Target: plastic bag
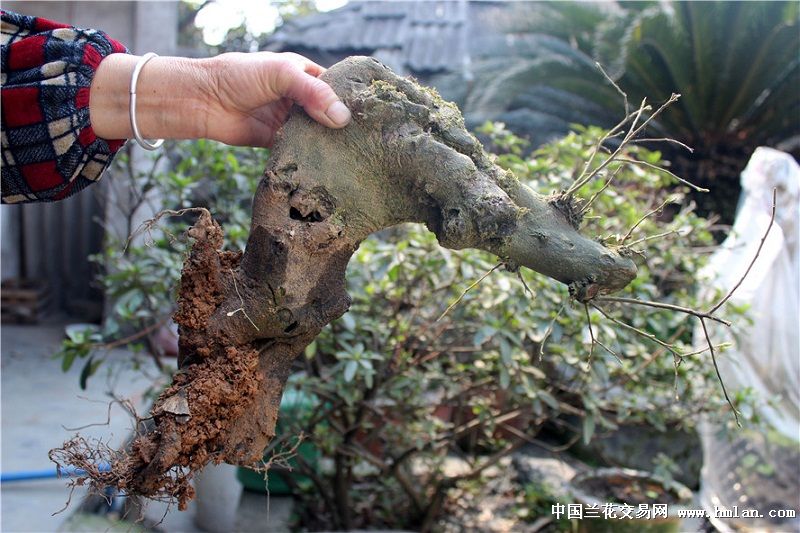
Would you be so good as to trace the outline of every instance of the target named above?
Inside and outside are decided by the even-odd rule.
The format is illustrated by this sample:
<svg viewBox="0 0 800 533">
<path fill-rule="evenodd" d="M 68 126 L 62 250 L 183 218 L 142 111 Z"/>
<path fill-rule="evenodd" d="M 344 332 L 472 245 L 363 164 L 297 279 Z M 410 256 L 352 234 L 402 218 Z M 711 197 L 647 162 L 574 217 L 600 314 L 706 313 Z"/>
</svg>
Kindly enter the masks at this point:
<svg viewBox="0 0 800 533">
<path fill-rule="evenodd" d="M 742 518 L 711 519 L 719 530 L 783 531 L 791 523 L 794 528 L 799 522 L 769 516 L 769 511 L 790 508 L 799 513 L 800 477 L 800 293 L 798 242 L 800 199 L 800 167 L 790 155 L 763 146 L 756 150 L 742 175 L 742 199 L 731 234 L 712 257 L 699 278 L 708 280 L 706 301 L 714 300 L 714 294 L 727 294 L 741 278 L 753 260 L 771 219 L 773 189 L 777 190 L 776 216 L 773 225 L 749 274 L 730 299 L 732 305 L 748 305 L 752 324 L 738 324 L 735 338 L 715 325 L 709 329 L 713 341 L 733 340 L 734 347 L 717 356 L 721 375 L 730 394 L 748 387 L 757 394 L 757 415 L 765 423 L 766 431 L 734 430 L 706 421 L 701 426 L 704 455 L 701 501 L 712 515 L 718 508 L 735 509 L 756 508 L 766 516 L 762 519 Z M 701 349 L 705 342 L 702 330 L 695 330 L 695 342 Z"/>
</svg>

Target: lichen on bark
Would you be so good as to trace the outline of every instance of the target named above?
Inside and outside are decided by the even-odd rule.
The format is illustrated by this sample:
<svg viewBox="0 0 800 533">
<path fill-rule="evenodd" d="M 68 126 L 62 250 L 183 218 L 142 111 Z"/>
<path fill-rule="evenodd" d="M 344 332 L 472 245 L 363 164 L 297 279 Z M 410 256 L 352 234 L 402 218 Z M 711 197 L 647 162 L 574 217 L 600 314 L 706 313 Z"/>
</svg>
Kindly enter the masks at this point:
<svg viewBox="0 0 800 533">
<path fill-rule="evenodd" d="M 352 57 L 333 66 L 322 76 L 353 112 L 353 122 L 341 131 L 323 128 L 297 107 L 280 133 L 253 201 L 251 230 L 245 253 L 222 251 L 222 229 L 205 213 L 188 233 L 196 241 L 183 269 L 176 321 L 180 331 L 180 371 L 153 407 L 154 429 L 139 435 L 127 452 L 110 457 L 111 470 L 89 481 L 147 496 L 177 497 L 183 506 L 192 495 L 187 479 L 209 461 L 256 466 L 274 433 L 280 398 L 293 361 L 327 324 L 347 311 L 350 301 L 345 289 L 345 267 L 361 241 L 375 231 L 404 222 L 420 222 L 434 232 L 442 246 L 455 249 L 478 248 L 492 252 L 513 268 L 527 267 L 570 285 L 576 295 L 607 293 L 623 288 L 637 273 L 631 260 L 580 234 L 572 198 L 538 195 L 496 164 L 466 128 L 457 107 L 442 100 L 434 91 L 395 74 L 372 58 Z M 72 445 L 53 453 L 58 462 L 74 464 L 86 460 Z"/>
</svg>

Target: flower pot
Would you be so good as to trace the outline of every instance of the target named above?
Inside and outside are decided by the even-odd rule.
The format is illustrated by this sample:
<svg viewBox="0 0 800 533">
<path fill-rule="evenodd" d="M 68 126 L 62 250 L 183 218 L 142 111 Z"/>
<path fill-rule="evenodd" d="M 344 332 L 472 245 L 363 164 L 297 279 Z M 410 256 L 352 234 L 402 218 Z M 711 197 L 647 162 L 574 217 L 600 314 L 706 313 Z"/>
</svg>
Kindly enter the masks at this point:
<svg viewBox="0 0 800 533">
<path fill-rule="evenodd" d="M 218 465 L 210 464 L 195 476 L 194 485 L 196 492 L 196 506 L 195 523 L 201 530 L 211 532 L 226 532 L 235 531 L 237 513 L 243 488 L 236 477 L 237 467 L 223 463 Z"/>
<path fill-rule="evenodd" d="M 599 469 L 578 475 L 570 482 L 570 488 L 575 500 L 580 506 L 582 518 L 578 518 L 579 531 L 587 533 L 624 533 L 628 532 L 663 533 L 679 533 L 681 522 L 677 515 L 677 509 L 692 502 L 692 492 L 686 487 L 678 482 L 662 479 L 648 472 L 616 468 Z"/>
</svg>

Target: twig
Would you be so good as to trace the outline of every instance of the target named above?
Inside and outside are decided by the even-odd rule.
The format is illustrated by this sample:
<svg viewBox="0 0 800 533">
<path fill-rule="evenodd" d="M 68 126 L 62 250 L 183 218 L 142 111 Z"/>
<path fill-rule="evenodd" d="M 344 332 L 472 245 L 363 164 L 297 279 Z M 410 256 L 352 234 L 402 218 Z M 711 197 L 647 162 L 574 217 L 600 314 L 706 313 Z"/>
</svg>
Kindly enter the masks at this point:
<svg viewBox="0 0 800 533">
<path fill-rule="evenodd" d="M 694 153 L 694 149 L 687 145 L 677 140 L 670 138 L 639 138 L 631 141 L 633 143 L 640 143 L 651 142 L 655 143 L 660 142 L 665 142 L 675 144 L 685 149 L 691 153 Z"/>
<path fill-rule="evenodd" d="M 728 301 L 733 294 L 740 286 L 751 270 L 761 251 L 768 235 L 774 223 L 776 212 L 777 189 L 773 187 L 773 192 L 771 216 L 769 224 L 761 240 L 754 256 L 743 275 L 734 286 L 722 300 L 710 309 L 709 314 L 712 314 Z"/>
<path fill-rule="evenodd" d="M 708 332 L 704 318 L 699 318 L 700 322 L 711 354 L 713 365 L 724 395 L 725 399 L 732 409 L 737 426 L 741 428 L 742 426 L 738 416 L 738 412 L 728 394 L 719 369 L 716 358 L 715 351 Z"/>
<path fill-rule="evenodd" d="M 615 323 L 640 335 L 660 345 L 665 348 L 671 353 L 679 358 L 683 356 L 678 352 L 676 350 L 674 346 L 663 341 L 656 336 L 611 316 L 602 308 L 593 303 L 589 303 L 608 319 Z"/>
<path fill-rule="evenodd" d="M 102 343 L 94 344 L 92 347 L 96 349 L 101 349 L 108 350 L 123 346 L 141 338 L 146 336 L 166 324 L 170 317 L 169 314 L 160 320 L 141 330 L 127 337 L 106 343 Z"/>
<path fill-rule="evenodd" d="M 540 343 L 538 353 L 539 361 L 542 361 L 545 342 L 552 332 L 553 327 L 555 323 L 560 316 L 566 306 L 566 302 L 564 302 L 557 313 L 554 317 L 550 322 L 546 330 Z"/>
<path fill-rule="evenodd" d="M 649 301 L 623 297 L 604 296 L 593 299 L 599 302 L 609 302 L 630 304 L 670 310 L 680 312 L 701 318 L 705 318 L 730 326 L 730 322 L 711 314 L 680 306 L 661 302 Z"/>
<path fill-rule="evenodd" d="M 589 171 L 589 169 L 595 158 L 603 147 L 603 143 L 610 138 L 616 137 L 619 133 L 618 130 L 621 128 L 634 117 L 636 113 L 631 113 L 626 115 L 620 122 L 607 132 L 598 140 L 593 149 L 581 172 L 576 181 L 577 181 L 584 177 Z"/>
<path fill-rule="evenodd" d="M 596 340 L 596 343 L 613 356 L 614 356 L 621 366 L 625 366 L 623 362 L 617 353 L 611 349 L 599 340 Z"/>
<path fill-rule="evenodd" d="M 531 298 L 535 298 L 535 294 L 530 288 L 525 281 L 520 270 L 517 270 L 517 275 L 524 288 Z"/>
<path fill-rule="evenodd" d="M 614 179 L 619 173 L 623 167 L 619 166 L 611 175 L 604 185 L 602 186 L 600 190 L 595 193 L 586 203 L 582 208 L 580 212 L 582 214 L 588 211 L 589 208 L 596 199 L 607 189 Z"/>
<path fill-rule="evenodd" d="M 111 412 L 112 407 L 116 400 L 113 400 L 109 402 L 99 402 L 102 403 L 107 403 L 107 418 L 106 422 L 98 423 L 92 423 L 77 427 L 72 428 L 61 425 L 62 428 L 67 431 L 79 431 L 90 427 L 101 426 L 106 426 L 110 424 L 110 420 Z"/>
<path fill-rule="evenodd" d="M 667 174 L 674 179 L 698 192 L 709 192 L 709 189 L 698 186 L 679 176 L 665 168 L 642 160 L 619 157 L 616 159 L 631 164 L 644 166 Z"/>
<path fill-rule="evenodd" d="M 659 234 L 647 236 L 637 240 L 626 246 L 629 248 L 638 244 L 665 237 L 672 235 L 679 235 L 684 236 L 686 235 L 681 235 L 680 230 L 669 230 L 671 231 L 664 232 Z"/>
<path fill-rule="evenodd" d="M 663 347 L 659 347 L 642 363 L 638 367 L 634 368 L 631 372 L 623 376 L 619 385 L 623 385 L 632 380 L 636 382 L 639 381 L 638 376 L 651 364 L 657 359 L 662 356 L 665 350 Z M 681 325 L 667 341 L 668 344 L 672 344 L 686 332 L 686 325 Z"/>
<path fill-rule="evenodd" d="M 587 323 L 589 330 L 591 342 L 589 354 L 588 359 L 588 363 L 591 364 L 594 348 L 595 342 L 596 344 L 595 338 L 592 327 L 591 322 L 588 305 L 587 303 L 584 303 L 584 306 Z"/>
<path fill-rule="evenodd" d="M 652 215 L 662 210 L 673 198 L 669 197 L 662 203 L 659 206 L 643 215 L 629 230 L 623 238 L 617 243 L 621 246 L 632 234 L 635 230 L 641 223 Z"/>
<path fill-rule="evenodd" d="M 505 264 L 502 262 L 496 265 L 491 269 L 484 274 L 477 280 L 467 287 L 455 301 L 447 307 L 445 311 L 437 318 L 435 322 L 439 321 L 451 311 L 464 297 L 467 293 L 481 282 L 492 273 L 500 267 Z"/>
<path fill-rule="evenodd" d="M 594 152 L 590 157 L 585 166 L 584 170 L 576 181 L 565 193 L 567 195 L 573 194 L 616 159 L 631 137 L 637 122 L 641 115 L 644 111 L 650 109 L 646 104 L 646 99 L 644 99 L 637 111 L 626 117 L 620 125 L 625 124 L 630 118 L 631 122 L 631 126 L 618 147 L 610 154 L 608 158 L 595 169 L 589 173 L 588 168 L 593 159 L 602 146 L 602 143 L 610 137 L 613 132 L 613 130 L 600 139 Z"/>
<path fill-rule="evenodd" d="M 620 87 L 607 73 L 599 62 L 595 62 L 596 67 L 598 68 L 607 80 L 617 91 L 623 98 L 624 102 L 624 106 L 625 114 L 628 115 L 629 113 L 629 109 L 628 96 Z"/>
</svg>

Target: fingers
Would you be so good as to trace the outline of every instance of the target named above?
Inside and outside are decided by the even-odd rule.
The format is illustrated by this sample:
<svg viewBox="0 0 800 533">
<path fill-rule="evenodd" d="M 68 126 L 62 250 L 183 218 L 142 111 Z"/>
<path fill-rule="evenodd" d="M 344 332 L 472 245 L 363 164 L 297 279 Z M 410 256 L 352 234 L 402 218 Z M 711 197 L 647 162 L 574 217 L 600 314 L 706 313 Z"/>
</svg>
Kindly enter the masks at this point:
<svg viewBox="0 0 800 533">
<path fill-rule="evenodd" d="M 349 110 L 340 100 L 329 85 L 316 77 L 323 72 L 324 68 L 298 55 L 303 61 L 294 58 L 279 65 L 276 79 L 276 90 L 281 96 L 289 98 L 302 106 L 311 117 L 325 126 L 333 128 L 340 128 L 345 126 L 351 121 L 351 114 Z"/>
<path fill-rule="evenodd" d="M 288 58 L 296 62 L 302 66 L 305 72 L 315 77 L 318 77 L 327 70 L 320 65 L 301 55 L 291 52 L 284 52 L 279 54 L 281 57 Z"/>
</svg>

